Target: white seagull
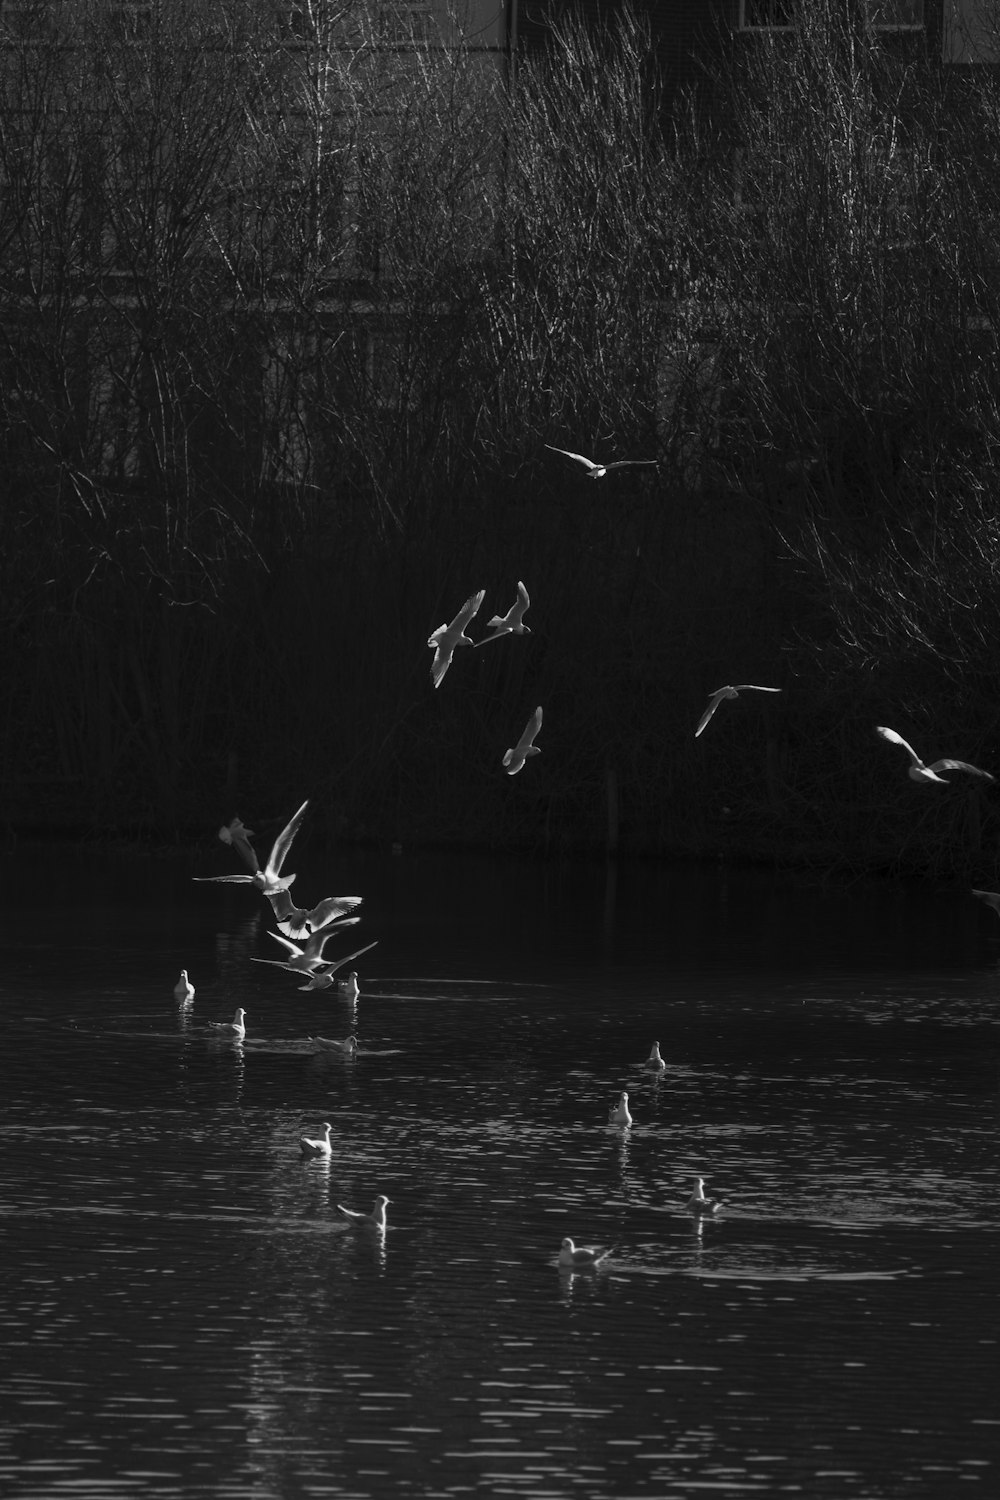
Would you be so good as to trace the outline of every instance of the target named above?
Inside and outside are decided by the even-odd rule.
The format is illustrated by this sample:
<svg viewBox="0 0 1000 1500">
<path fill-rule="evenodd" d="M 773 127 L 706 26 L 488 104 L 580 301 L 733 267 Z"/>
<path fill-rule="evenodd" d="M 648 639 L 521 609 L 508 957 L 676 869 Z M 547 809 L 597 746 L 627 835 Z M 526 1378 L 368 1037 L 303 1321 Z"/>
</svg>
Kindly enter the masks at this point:
<svg viewBox="0 0 1000 1500">
<path fill-rule="evenodd" d="M 1000 893 L 996 893 L 980 890 L 973 888 L 971 893 L 979 898 L 990 907 L 1000 916 Z"/>
<path fill-rule="evenodd" d="M 659 1049 L 660 1045 L 658 1041 L 654 1041 L 649 1056 L 643 1065 L 644 1070 L 655 1072 L 660 1072 L 664 1071 L 666 1066 Z"/>
<path fill-rule="evenodd" d="M 461 645 L 474 646 L 474 642 L 464 632 L 482 604 L 485 594 L 484 588 L 469 598 L 450 624 L 442 624 L 429 636 L 427 644 L 436 651 L 431 668 L 432 681 L 435 688 L 439 687 L 452 661 L 455 649 Z"/>
<path fill-rule="evenodd" d="M 376 946 L 378 939 L 333 963 L 326 962 L 307 973 L 307 984 L 298 987 L 302 990 L 314 990 L 329 989 L 337 983 L 335 979 L 336 971 L 349 961 Z M 292 962 L 260 960 L 302 976 L 306 972 Z"/>
<path fill-rule="evenodd" d="M 720 1200 L 706 1197 L 704 1193 L 704 1179 L 698 1176 L 695 1180 L 695 1187 L 686 1205 L 689 1211 L 697 1215 L 715 1215 L 724 1206 Z"/>
<path fill-rule="evenodd" d="M 627 460 L 615 461 L 604 464 L 596 462 L 583 455 L 547 444 L 543 445 L 550 450 L 571 458 L 585 468 L 587 477 L 594 480 L 604 477 L 613 470 L 634 466 L 657 466 L 657 460 Z"/>
<path fill-rule="evenodd" d="M 325 898 L 310 910 L 296 907 L 287 889 L 265 892 L 274 913 L 280 931 L 289 938 L 300 940 L 335 921 L 347 926 L 361 919 L 349 916 L 362 902 L 363 898 L 355 896 L 333 897 Z"/>
<path fill-rule="evenodd" d="M 232 1022 L 209 1022 L 208 1024 L 211 1028 L 236 1040 L 242 1041 L 245 1036 L 245 1022 L 246 1010 L 240 1006 L 236 1011 Z"/>
<path fill-rule="evenodd" d="M 505 616 L 494 615 L 487 623 L 487 628 L 493 630 L 493 634 L 485 637 L 476 643 L 478 647 L 508 634 L 518 634 L 531 633 L 530 628 L 523 624 L 523 617 L 530 604 L 529 596 L 524 583 L 518 580 L 517 589 L 518 597 Z"/>
<path fill-rule="evenodd" d="M 557 1263 L 561 1269 L 580 1271 L 595 1270 L 604 1262 L 611 1253 L 611 1249 L 597 1249 L 586 1247 L 576 1247 L 571 1237 L 565 1237 L 562 1241 Z"/>
<path fill-rule="evenodd" d="M 619 1126 L 630 1126 L 633 1122 L 628 1106 L 629 1094 L 623 1090 L 616 1105 L 609 1106 L 609 1123 Z"/>
<path fill-rule="evenodd" d="M 948 758 L 940 759 L 928 765 L 921 761 L 912 748 L 897 732 L 884 726 L 876 726 L 877 733 L 883 738 L 891 743 L 901 745 L 907 752 L 911 761 L 908 771 L 909 777 L 917 781 L 930 781 L 948 784 L 947 779 L 936 773 L 944 770 L 961 770 L 990 781 L 995 780 L 991 774 L 963 761 Z"/>
<path fill-rule="evenodd" d="M 335 922 L 315 931 L 301 946 L 275 932 L 268 934 L 286 949 L 289 956 L 282 960 L 269 960 L 256 958 L 252 961 L 285 967 L 291 970 L 309 973 L 326 966 L 328 962 L 322 958 L 323 949 L 327 941 L 341 932 L 346 924 L 342 922 Z M 368 949 L 364 948 L 346 956 L 334 967 L 340 967 L 352 958 Z M 355 922 L 360 919 L 348 919 Z"/>
<path fill-rule="evenodd" d="M 178 1003 L 185 1004 L 193 1000 L 195 993 L 195 988 L 189 979 L 187 969 L 182 969 L 178 980 L 173 989 L 173 993 Z"/>
<path fill-rule="evenodd" d="M 334 1052 L 347 1056 L 354 1056 L 357 1050 L 358 1040 L 356 1036 L 352 1035 L 342 1041 L 326 1038 L 319 1036 L 311 1037 L 310 1040 L 316 1043 L 322 1050 Z"/>
<path fill-rule="evenodd" d="M 237 848 L 253 873 L 246 875 L 227 875 L 212 877 L 193 877 L 202 882 L 252 884 L 265 895 L 288 888 L 295 879 L 295 875 L 281 876 L 281 870 L 308 805 L 308 799 L 301 806 L 275 840 L 265 868 L 261 869 L 252 847 L 245 838 L 224 840 Z"/>
<path fill-rule="evenodd" d="M 514 775 L 520 771 L 529 757 L 542 753 L 532 742 L 542 727 L 543 711 L 539 705 L 529 720 L 517 744 L 505 752 L 502 763 L 506 767 L 508 775 Z"/>
<path fill-rule="evenodd" d="M 331 1124 L 325 1121 L 321 1127 L 324 1132 L 324 1137 L 316 1139 L 301 1137 L 299 1141 L 300 1149 L 303 1156 L 329 1157 L 332 1153 L 330 1138 Z"/>
<path fill-rule="evenodd" d="M 357 971 L 352 970 L 345 978 L 337 981 L 336 987 L 339 995 L 352 1003 L 356 1002 L 360 993 Z"/>
<path fill-rule="evenodd" d="M 742 691 L 762 691 L 770 693 L 778 693 L 783 689 L 750 684 L 741 684 L 734 686 L 729 684 L 710 694 L 708 704 L 702 715 L 695 732 L 695 737 L 699 737 L 724 699 L 736 699 Z"/>
<path fill-rule="evenodd" d="M 338 1211 L 349 1221 L 358 1226 L 370 1227 L 383 1232 L 386 1227 L 386 1206 L 390 1201 L 385 1195 L 379 1195 L 376 1199 L 371 1213 L 363 1213 L 347 1208 L 340 1204 L 336 1205 Z"/>
</svg>

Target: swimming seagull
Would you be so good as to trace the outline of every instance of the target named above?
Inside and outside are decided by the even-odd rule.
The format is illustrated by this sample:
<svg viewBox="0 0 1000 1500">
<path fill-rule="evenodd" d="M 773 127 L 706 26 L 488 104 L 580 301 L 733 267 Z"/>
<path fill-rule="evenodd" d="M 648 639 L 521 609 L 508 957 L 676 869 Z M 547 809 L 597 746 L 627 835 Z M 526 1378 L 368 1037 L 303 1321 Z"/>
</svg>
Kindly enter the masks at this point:
<svg viewBox="0 0 1000 1500">
<path fill-rule="evenodd" d="M 608 1249 L 598 1250 L 586 1247 L 576 1247 L 571 1237 L 565 1237 L 562 1242 L 558 1258 L 559 1268 L 578 1271 L 595 1270 L 603 1263 L 612 1252 Z"/>
<path fill-rule="evenodd" d="M 741 684 L 734 686 L 729 684 L 710 694 L 708 704 L 695 731 L 695 737 L 699 737 L 724 699 L 736 699 L 740 693 L 748 690 L 775 693 L 781 692 L 782 689 L 751 684 Z"/>
<path fill-rule="evenodd" d="M 193 1000 L 195 993 L 195 988 L 189 980 L 187 969 L 182 969 L 178 980 L 173 989 L 173 993 L 178 1003 L 185 1004 Z"/>
<path fill-rule="evenodd" d="M 357 972 L 352 970 L 345 978 L 337 981 L 336 987 L 339 995 L 352 1003 L 356 1002 L 360 993 Z"/>
<path fill-rule="evenodd" d="M 715 1215 L 724 1206 L 720 1200 L 708 1198 L 704 1195 L 704 1179 L 698 1176 L 695 1180 L 695 1188 L 687 1202 L 686 1206 L 690 1212 L 699 1215 Z"/>
<path fill-rule="evenodd" d="M 322 958 L 324 946 L 331 937 L 339 935 L 345 926 L 360 919 L 354 918 L 347 923 L 335 922 L 315 931 L 301 946 L 273 931 L 269 935 L 286 949 L 289 956 L 282 960 L 253 959 L 257 962 L 281 966 L 294 971 L 309 973 L 326 966 L 327 961 Z M 335 967 L 340 967 L 350 959 L 368 950 L 364 948 L 345 957 Z"/>
<path fill-rule="evenodd" d="M 598 463 L 581 454 L 544 444 L 548 449 L 566 456 L 583 465 L 587 472 L 586 477 L 596 480 L 606 476 L 610 472 L 617 469 L 634 466 L 657 466 L 658 460 L 628 460 L 616 461 L 605 464 Z"/>
<path fill-rule="evenodd" d="M 358 1040 L 356 1036 L 352 1035 L 342 1041 L 326 1038 L 319 1036 L 311 1037 L 310 1040 L 316 1043 L 322 1050 L 339 1053 L 346 1056 L 354 1056 L 357 1050 Z"/>
<path fill-rule="evenodd" d="M 386 1217 L 385 1208 L 390 1201 L 385 1195 L 379 1195 L 375 1200 L 372 1212 L 367 1214 L 349 1209 L 338 1203 L 337 1209 L 347 1220 L 360 1227 L 371 1227 L 378 1231 L 384 1232 L 386 1225 Z"/>
<path fill-rule="evenodd" d="M 665 1070 L 666 1065 L 660 1053 L 658 1041 L 654 1041 L 649 1056 L 643 1065 L 643 1069 L 654 1072 L 661 1072 Z"/>
<path fill-rule="evenodd" d="M 494 615 L 487 623 L 487 628 L 493 630 L 493 634 L 485 637 L 476 643 L 478 647 L 511 633 L 520 634 L 531 633 L 530 628 L 523 624 L 523 617 L 530 604 L 529 595 L 523 582 L 518 581 L 517 588 L 518 597 L 505 616 Z"/>
<path fill-rule="evenodd" d="M 485 596 L 484 588 L 469 598 L 450 624 L 442 624 L 429 636 L 427 644 L 435 650 L 431 671 L 432 682 L 435 688 L 439 687 L 452 661 L 455 649 L 462 645 L 474 646 L 474 642 L 463 633 L 479 609 Z"/>
<path fill-rule="evenodd" d="M 295 905 L 287 889 L 279 889 L 265 894 L 273 910 L 280 931 L 288 937 L 296 940 L 308 937 L 319 929 L 333 922 L 340 922 L 344 927 L 361 919 L 347 915 L 362 903 L 363 898 L 355 896 L 325 898 L 309 911 Z"/>
<path fill-rule="evenodd" d="M 989 906 L 1000 916 L 1000 893 L 996 893 L 980 890 L 973 888 L 971 893 L 981 899 Z"/>
<path fill-rule="evenodd" d="M 245 1022 L 246 1010 L 240 1006 L 236 1011 L 232 1022 L 209 1022 L 208 1024 L 211 1028 L 236 1040 L 242 1041 L 245 1036 Z"/>
<path fill-rule="evenodd" d="M 517 744 L 505 752 L 502 763 L 507 769 L 507 775 L 514 775 L 521 770 L 528 757 L 542 753 L 532 742 L 542 727 L 543 711 L 539 705 L 529 720 Z"/>
<path fill-rule="evenodd" d="M 332 1153 L 330 1138 L 331 1126 L 327 1121 L 322 1126 L 324 1133 L 323 1138 L 317 1139 L 301 1137 L 299 1141 L 302 1156 L 310 1156 L 329 1157 Z"/>
<path fill-rule="evenodd" d="M 295 875 L 281 876 L 281 870 L 308 805 L 308 799 L 301 806 L 275 840 L 265 868 L 261 870 L 252 846 L 244 838 L 229 840 L 242 856 L 253 873 L 246 875 L 225 875 L 213 877 L 193 877 L 200 882 L 252 884 L 266 895 L 279 890 L 286 890 L 295 879 Z"/>
<path fill-rule="evenodd" d="M 623 1090 L 616 1105 L 609 1106 L 609 1123 L 619 1126 L 630 1126 L 633 1122 L 628 1106 L 629 1094 Z"/>
<path fill-rule="evenodd" d="M 346 963 L 375 946 L 379 940 L 375 940 L 361 949 L 347 955 L 335 962 L 324 962 L 321 966 L 307 972 L 307 984 L 299 986 L 300 990 L 318 990 L 332 988 L 336 982 L 335 977 L 336 971 Z M 288 970 L 301 976 L 306 972 L 293 962 L 284 962 L 276 960 L 259 960 Z"/>
<path fill-rule="evenodd" d="M 884 726 L 876 726 L 877 733 L 891 743 L 900 745 L 906 750 L 912 762 L 908 769 L 908 776 L 917 781 L 930 781 L 948 784 L 947 779 L 937 774 L 943 770 L 962 770 L 990 781 L 995 780 L 991 774 L 963 761 L 947 758 L 938 760 L 928 765 L 921 761 L 912 748 L 898 733 Z"/>
</svg>

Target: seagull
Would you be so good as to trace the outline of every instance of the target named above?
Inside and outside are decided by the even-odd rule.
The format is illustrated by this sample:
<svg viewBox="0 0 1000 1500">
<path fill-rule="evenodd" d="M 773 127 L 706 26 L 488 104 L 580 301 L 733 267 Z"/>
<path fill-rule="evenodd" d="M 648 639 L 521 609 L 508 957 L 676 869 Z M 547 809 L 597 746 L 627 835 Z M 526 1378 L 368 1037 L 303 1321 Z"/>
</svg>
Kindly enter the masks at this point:
<svg viewBox="0 0 1000 1500">
<path fill-rule="evenodd" d="M 529 756 L 541 754 L 540 750 L 532 742 L 541 729 L 543 716 L 542 706 L 538 706 L 529 720 L 517 744 L 505 752 L 502 763 L 507 769 L 507 774 L 512 776 L 521 770 Z"/>
<path fill-rule="evenodd" d="M 178 980 L 173 989 L 173 993 L 177 1001 L 183 1005 L 193 1000 L 195 993 L 195 988 L 189 980 L 187 969 L 182 969 Z"/>
<path fill-rule="evenodd" d="M 595 1270 L 604 1262 L 611 1253 L 610 1249 L 597 1250 L 593 1248 L 576 1247 L 571 1237 L 565 1237 L 562 1241 L 557 1263 L 561 1269 L 580 1271 Z"/>
<path fill-rule="evenodd" d="M 695 732 L 695 737 L 699 737 L 724 699 L 736 699 L 740 693 L 748 690 L 775 693 L 781 692 L 783 689 L 750 684 L 741 684 L 736 686 L 728 685 L 721 688 L 710 694 L 708 704 L 702 715 Z"/>
<path fill-rule="evenodd" d="M 234 844 L 253 873 L 247 875 L 227 875 L 212 877 L 193 877 L 200 882 L 253 884 L 266 896 L 275 891 L 288 889 L 296 875 L 282 876 L 280 871 L 309 804 L 306 800 L 275 840 L 265 868 L 261 870 L 255 854 L 249 842 L 242 837 L 223 840 Z"/>
<path fill-rule="evenodd" d="M 649 1056 L 643 1065 L 643 1069 L 654 1072 L 661 1072 L 665 1070 L 666 1065 L 660 1053 L 658 1041 L 654 1041 Z"/>
<path fill-rule="evenodd" d="M 347 955 L 335 962 L 325 962 L 310 971 L 306 971 L 293 961 L 267 960 L 257 960 L 257 961 L 277 966 L 299 975 L 307 974 L 308 982 L 298 988 L 302 990 L 314 990 L 331 988 L 335 982 L 334 976 L 337 970 L 347 962 L 374 947 L 379 940 L 375 940 L 361 949 Z"/>
<path fill-rule="evenodd" d="M 337 921 L 317 930 L 309 936 L 304 945 L 301 946 L 275 932 L 268 934 L 283 946 L 290 956 L 283 960 L 253 959 L 257 962 L 279 965 L 290 969 L 308 973 L 326 966 L 322 955 L 324 946 L 330 938 L 339 935 L 344 926 L 360 919 L 354 918 L 345 923 Z M 350 954 L 340 961 L 339 966 L 358 954 Z"/>
<path fill-rule="evenodd" d="M 302 1136 L 299 1141 L 301 1152 L 304 1157 L 314 1156 L 325 1157 L 331 1156 L 332 1150 L 330 1139 L 331 1125 L 326 1121 L 322 1126 L 325 1135 L 320 1139 L 314 1139 Z"/>
<path fill-rule="evenodd" d="M 339 995 L 352 1003 L 356 1002 L 360 993 L 357 972 L 352 970 L 345 979 L 338 980 L 336 987 Z"/>
<path fill-rule="evenodd" d="M 609 1123 L 619 1126 L 629 1126 L 634 1122 L 628 1108 L 629 1094 L 622 1090 L 617 1105 L 612 1105 L 609 1109 Z"/>
<path fill-rule="evenodd" d="M 346 1208 L 338 1203 L 336 1207 L 344 1217 L 357 1226 L 371 1227 L 383 1233 L 386 1227 L 386 1217 L 385 1208 L 390 1201 L 385 1195 L 379 1195 L 375 1200 L 372 1212 L 367 1214 Z"/>
<path fill-rule="evenodd" d="M 518 634 L 531 633 L 530 628 L 523 624 L 523 617 L 530 604 L 529 596 L 525 585 L 519 581 L 517 585 L 518 597 L 505 616 L 494 615 L 487 623 L 487 628 L 493 630 L 493 634 L 485 637 L 475 644 L 480 646 L 508 634 Z"/>
<path fill-rule="evenodd" d="M 320 928 L 337 921 L 346 926 L 359 921 L 359 917 L 351 917 L 347 915 L 362 903 L 363 898 L 354 896 L 324 898 L 311 911 L 296 907 L 286 888 L 265 893 L 274 913 L 280 932 L 293 939 L 305 938 Z"/>
<path fill-rule="evenodd" d="M 963 761 L 952 759 L 940 759 L 928 765 L 921 761 L 912 748 L 898 733 L 884 726 L 876 726 L 877 733 L 889 742 L 902 746 L 910 756 L 911 764 L 908 770 L 909 777 L 917 781 L 930 781 L 948 784 L 947 779 L 937 774 L 943 770 L 962 770 L 990 781 L 995 780 L 991 774 Z"/>
<path fill-rule="evenodd" d="M 322 1050 L 340 1053 L 344 1055 L 352 1056 L 357 1052 L 358 1039 L 354 1034 L 342 1041 L 325 1038 L 319 1036 L 311 1037 L 310 1040 L 315 1042 Z"/>
<path fill-rule="evenodd" d="M 240 1006 L 236 1011 L 232 1022 L 208 1022 L 209 1026 L 213 1029 L 229 1036 L 236 1040 L 242 1041 L 245 1036 L 245 1009 Z"/>
<path fill-rule="evenodd" d="M 566 456 L 583 465 L 586 470 L 586 477 L 595 480 L 604 477 L 613 470 L 633 466 L 657 466 L 657 460 L 628 460 L 616 461 L 605 464 L 598 463 L 580 454 L 545 444 L 548 449 Z"/>
<path fill-rule="evenodd" d="M 697 1215 L 715 1215 L 724 1206 L 720 1200 L 704 1197 L 704 1178 L 696 1177 L 694 1190 L 686 1205 L 689 1211 Z"/>
<path fill-rule="evenodd" d="M 218 838 L 224 843 L 237 849 L 241 856 L 251 869 L 257 868 L 257 858 L 249 839 L 255 836 L 254 830 L 246 827 L 239 817 L 234 817 L 228 825 L 224 825 L 218 829 Z"/>
<path fill-rule="evenodd" d="M 450 624 L 441 624 L 428 639 L 428 646 L 436 649 L 431 669 L 431 676 L 434 687 L 439 687 L 452 661 L 454 651 L 461 645 L 474 646 L 474 642 L 463 633 L 479 609 L 485 596 L 484 588 L 469 598 Z"/>
<path fill-rule="evenodd" d="M 979 890 L 973 888 L 971 893 L 981 899 L 989 906 L 1000 916 L 1000 893 L 996 893 Z"/>
</svg>

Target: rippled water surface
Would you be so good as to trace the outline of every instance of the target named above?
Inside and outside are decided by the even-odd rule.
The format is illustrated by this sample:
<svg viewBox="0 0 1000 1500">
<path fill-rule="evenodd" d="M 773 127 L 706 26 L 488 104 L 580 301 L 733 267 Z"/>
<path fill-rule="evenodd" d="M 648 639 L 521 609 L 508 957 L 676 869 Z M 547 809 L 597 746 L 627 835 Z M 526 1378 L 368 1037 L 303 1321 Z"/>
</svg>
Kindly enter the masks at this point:
<svg viewBox="0 0 1000 1500">
<path fill-rule="evenodd" d="M 5 1031 L 0 1068 L 0 1491 L 5 1496 L 615 1496 L 762 1495 L 954 1497 L 965 1484 L 997 1494 L 998 1047 L 1000 922 L 962 891 L 803 888 L 790 877 L 417 856 L 299 857 L 296 895 L 363 894 L 364 918 L 330 953 L 379 940 L 362 960 L 359 1002 L 299 991 L 295 976 L 251 961 L 279 955 L 268 906 L 251 890 L 190 882 L 226 868 L 226 850 L 207 847 L 185 859 L 16 850 L 0 862 L 6 920 L 0 986 Z M 613 1248 L 598 1274 L 561 1274 L 555 1261 L 562 1236 Z M 391 1199 L 386 1235 L 348 1225 L 335 1204 L 369 1208 L 377 1192 Z M 696 1173 L 726 1207 L 701 1224 L 684 1209 Z M 207 1026 L 240 1006 L 248 1012 L 245 1044 L 219 1040 Z M 297 1140 L 332 1124 L 332 1160 L 302 1160 Z M 310 1036 L 361 1039 L 352 1060 L 318 1052 Z M 171 990 L 183 965 L 198 989 L 192 1006 L 178 1007 Z M 633 1127 L 608 1126 L 608 1106 L 626 1088 Z M 640 1067 L 655 1037 L 668 1066 L 658 1081 Z"/>
</svg>

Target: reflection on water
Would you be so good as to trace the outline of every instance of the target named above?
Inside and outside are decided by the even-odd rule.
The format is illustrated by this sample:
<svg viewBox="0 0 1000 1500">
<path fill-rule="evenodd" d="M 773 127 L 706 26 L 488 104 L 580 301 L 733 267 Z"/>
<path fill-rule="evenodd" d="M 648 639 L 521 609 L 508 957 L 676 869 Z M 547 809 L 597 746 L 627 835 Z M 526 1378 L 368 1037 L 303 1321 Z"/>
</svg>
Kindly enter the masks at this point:
<svg viewBox="0 0 1000 1500">
<path fill-rule="evenodd" d="M 485 861 L 359 859 L 336 884 L 366 893 L 364 932 L 380 939 L 356 1003 L 297 991 L 295 977 L 256 965 L 268 931 L 249 891 L 191 886 L 191 862 L 89 858 L 90 881 L 28 850 L 7 880 L 0 1172 L 0 1490 L 5 1496 L 292 1495 L 683 1495 L 700 1492 L 950 1496 L 960 1480 L 996 1488 L 997 1028 L 1000 945 L 985 918 L 939 893 L 812 893 L 777 879 L 622 867 L 613 886 L 600 868 L 567 870 Z M 613 1249 L 597 1274 L 560 1274 L 556 1255 L 563 1236 Z M 391 1199 L 385 1235 L 349 1226 L 335 1205 L 369 1206 L 378 1192 Z M 696 1219 L 684 1209 L 696 1174 L 726 1205 L 718 1218 Z M 331 1121 L 332 1157 L 302 1159 L 297 1141 Z M 235 1045 L 207 1028 L 243 1005 L 248 1037 Z M 310 1037 L 359 1035 L 356 1057 L 317 1050 Z M 627 1089 L 633 1126 L 609 1127 L 607 1104 Z M 178 1007 L 171 988 L 182 965 L 198 988 L 192 1005 Z M 668 1066 L 658 1077 L 642 1069 L 655 1036 Z"/>
</svg>

